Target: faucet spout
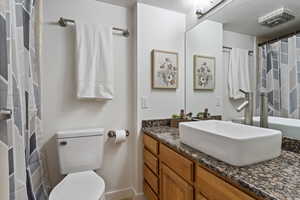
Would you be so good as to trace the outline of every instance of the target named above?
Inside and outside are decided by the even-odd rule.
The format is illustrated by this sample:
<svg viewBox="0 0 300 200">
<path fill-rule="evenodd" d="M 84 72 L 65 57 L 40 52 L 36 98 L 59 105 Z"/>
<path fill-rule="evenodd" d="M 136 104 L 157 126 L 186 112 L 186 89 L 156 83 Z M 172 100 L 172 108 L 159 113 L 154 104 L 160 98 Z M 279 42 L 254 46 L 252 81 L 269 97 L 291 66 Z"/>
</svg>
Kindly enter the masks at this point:
<svg viewBox="0 0 300 200">
<path fill-rule="evenodd" d="M 246 92 L 242 90 L 240 90 L 241 92 L 245 94 L 245 101 L 236 109 L 238 113 L 244 110 L 244 123 L 247 125 L 253 125 L 253 93 L 251 92 Z"/>
<path fill-rule="evenodd" d="M 249 101 L 247 101 L 243 102 L 237 109 L 236 108 L 237 112 L 240 112 L 246 108 L 246 105 L 247 107 L 249 105 Z"/>
</svg>

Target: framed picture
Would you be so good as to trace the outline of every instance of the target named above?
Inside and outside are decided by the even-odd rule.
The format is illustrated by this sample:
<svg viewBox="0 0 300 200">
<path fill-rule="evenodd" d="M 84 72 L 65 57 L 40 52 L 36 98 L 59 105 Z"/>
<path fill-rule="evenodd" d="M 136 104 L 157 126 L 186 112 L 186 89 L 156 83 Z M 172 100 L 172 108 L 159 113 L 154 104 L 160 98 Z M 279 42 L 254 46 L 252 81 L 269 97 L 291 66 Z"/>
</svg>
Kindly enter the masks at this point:
<svg viewBox="0 0 300 200">
<path fill-rule="evenodd" d="M 208 57 L 204 56 L 196 55 L 194 57 L 194 90 L 214 90 L 215 88 L 215 57 Z"/>
<path fill-rule="evenodd" d="M 165 51 L 157 50 L 153 50 L 152 53 L 152 88 L 157 89 L 176 89 L 178 86 L 178 78 L 179 74 L 178 67 L 178 53 Z"/>
</svg>

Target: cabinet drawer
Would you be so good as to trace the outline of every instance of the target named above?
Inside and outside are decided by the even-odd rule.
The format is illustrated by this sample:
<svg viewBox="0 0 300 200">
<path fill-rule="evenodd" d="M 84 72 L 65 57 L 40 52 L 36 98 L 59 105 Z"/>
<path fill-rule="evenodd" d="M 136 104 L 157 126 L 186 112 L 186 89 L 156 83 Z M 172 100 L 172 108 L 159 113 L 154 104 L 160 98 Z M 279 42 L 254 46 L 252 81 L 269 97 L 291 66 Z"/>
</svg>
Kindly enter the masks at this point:
<svg viewBox="0 0 300 200">
<path fill-rule="evenodd" d="M 158 200 L 158 198 L 154 192 L 153 192 L 151 188 L 146 181 L 145 183 L 144 181 L 144 193 L 148 200 Z"/>
<path fill-rule="evenodd" d="M 147 182 L 149 185 L 157 195 L 158 193 L 158 178 L 145 164 L 144 167 L 144 178 Z"/>
<path fill-rule="evenodd" d="M 180 176 L 190 183 L 194 182 L 193 181 L 193 162 L 185 158 L 171 149 L 164 145 L 160 145 L 160 157 L 161 161 L 165 163 L 167 166 L 173 170 Z"/>
<path fill-rule="evenodd" d="M 254 198 L 253 198 L 242 191 L 233 186 L 204 169 L 198 166 L 197 165 L 196 174 L 196 186 L 198 190 L 210 200 L 221 200 L 219 199 L 226 200 L 254 200 Z"/>
<path fill-rule="evenodd" d="M 158 142 L 154 139 L 147 135 L 144 135 L 144 144 L 145 148 L 146 148 L 153 153 L 153 154 L 158 155 Z"/>
<path fill-rule="evenodd" d="M 149 150 L 144 149 L 144 161 L 147 166 L 157 175 L 158 175 L 158 158 L 156 158 L 153 154 L 148 151 Z"/>
<path fill-rule="evenodd" d="M 207 200 L 200 192 L 196 191 L 196 200 Z"/>
</svg>

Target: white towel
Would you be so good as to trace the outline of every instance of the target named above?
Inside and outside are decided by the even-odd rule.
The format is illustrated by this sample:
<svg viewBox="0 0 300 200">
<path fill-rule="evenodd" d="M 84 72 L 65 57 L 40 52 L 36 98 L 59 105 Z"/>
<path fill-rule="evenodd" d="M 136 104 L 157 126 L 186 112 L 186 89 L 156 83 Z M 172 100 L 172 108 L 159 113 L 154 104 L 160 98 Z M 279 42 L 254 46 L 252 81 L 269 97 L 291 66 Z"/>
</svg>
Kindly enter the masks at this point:
<svg viewBox="0 0 300 200">
<path fill-rule="evenodd" d="M 244 49 L 241 49 L 233 48 L 230 54 L 230 60 L 228 74 L 228 79 L 229 97 L 235 99 L 240 99 L 245 97 L 245 95 L 239 91 L 241 89 L 247 92 L 250 92 L 250 87 L 249 66 L 249 51 Z"/>
<path fill-rule="evenodd" d="M 86 24 L 76 21 L 76 48 L 77 70 L 77 97 L 81 99 L 94 99 L 98 100 L 105 99 L 112 99 L 114 90 L 113 87 L 113 76 L 114 72 L 113 63 L 113 50 L 112 27 L 108 26 L 94 25 L 90 24 Z"/>
</svg>

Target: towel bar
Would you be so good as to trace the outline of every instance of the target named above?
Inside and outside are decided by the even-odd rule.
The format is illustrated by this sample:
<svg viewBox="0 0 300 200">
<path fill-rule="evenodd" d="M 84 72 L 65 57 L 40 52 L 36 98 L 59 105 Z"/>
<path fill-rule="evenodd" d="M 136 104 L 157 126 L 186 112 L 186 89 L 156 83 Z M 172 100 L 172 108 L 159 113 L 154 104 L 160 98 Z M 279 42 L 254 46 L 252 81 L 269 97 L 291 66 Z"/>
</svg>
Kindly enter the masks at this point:
<svg viewBox="0 0 300 200">
<path fill-rule="evenodd" d="M 65 27 L 69 24 L 67 23 L 75 24 L 75 20 L 69 19 L 62 17 L 61 16 L 58 22 L 59 25 L 63 27 Z M 115 27 L 111 28 L 115 31 L 121 31 L 123 36 L 125 37 L 129 37 L 130 35 L 130 33 L 128 29 L 123 29 Z"/>
<path fill-rule="evenodd" d="M 0 120 L 6 120 L 10 119 L 12 114 L 12 110 L 8 109 L 0 109 Z"/>
</svg>

